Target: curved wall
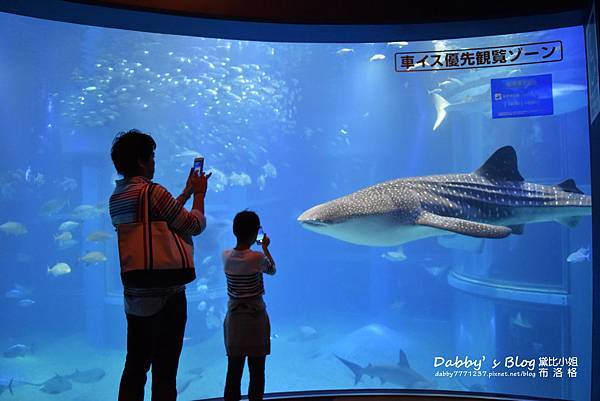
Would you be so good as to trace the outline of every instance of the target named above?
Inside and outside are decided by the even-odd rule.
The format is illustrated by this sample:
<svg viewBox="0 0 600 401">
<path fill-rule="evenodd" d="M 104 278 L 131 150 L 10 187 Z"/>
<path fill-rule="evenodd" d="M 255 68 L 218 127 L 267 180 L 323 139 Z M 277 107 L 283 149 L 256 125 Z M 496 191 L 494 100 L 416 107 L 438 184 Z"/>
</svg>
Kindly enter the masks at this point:
<svg viewBox="0 0 600 401">
<path fill-rule="evenodd" d="M 125 330 L 116 244 L 106 205 L 116 178 L 108 153 L 115 132 L 135 127 L 151 132 L 157 142 L 157 181 L 178 195 L 192 158 L 201 152 L 212 175 L 207 203 L 208 229 L 195 240 L 199 280 L 188 286 L 189 317 L 179 379 L 182 397 L 205 398 L 221 395 L 225 370 L 221 325 L 227 296 L 219 253 L 234 244 L 230 229 L 233 215 L 246 207 L 256 210 L 271 237 L 280 272 L 265 279 L 267 305 L 271 316 L 273 354 L 268 358 L 267 392 L 337 389 L 428 389 L 497 393 L 588 400 L 591 374 L 591 261 L 586 255 L 592 232 L 590 216 L 567 222 L 577 212 L 566 208 L 563 215 L 551 215 L 548 204 L 520 210 L 519 221 L 503 221 L 516 232 L 505 239 L 475 239 L 461 235 L 396 234 L 394 220 L 369 220 L 320 232 L 303 228 L 296 219 L 312 206 L 388 180 L 451 174 L 440 188 L 434 179 L 418 189 L 423 204 L 438 202 L 440 214 L 457 212 L 487 222 L 525 201 L 539 202 L 545 189 L 555 195 L 559 182 L 572 177 L 585 195 L 591 192 L 584 41 L 577 13 L 542 19 L 512 20 L 511 31 L 525 22 L 541 30 L 505 34 L 509 25 L 485 22 L 414 26 L 301 26 L 204 20 L 59 4 L 57 8 L 18 6 L 18 13 L 112 27 L 104 28 L 1 14 L 1 123 L 0 229 L 4 239 L 0 251 L 7 267 L 1 282 L 6 291 L 1 310 L 5 353 L 0 372 L 19 381 L 42 382 L 56 373 L 68 377 L 74 369 L 102 369 L 106 376 L 93 383 L 73 383 L 67 396 L 114 398 L 124 356 Z M 526 117 L 494 118 L 492 83 L 522 82 L 531 76 L 541 95 L 522 94 L 540 100 L 549 92 L 553 106 Z M 473 172 L 503 145 L 515 148 L 519 171 L 531 187 L 481 187 L 452 174 Z M 457 54 L 459 68 L 417 72 L 418 66 L 403 66 L 402 56 L 432 54 L 422 69 L 435 68 L 435 55 Z M 504 51 L 511 59 L 500 66 L 463 55 L 465 49 Z M 482 368 L 444 366 L 437 360 L 482 359 Z M 542 367 L 542 358 L 577 358 L 578 366 Z M 21 385 L 13 389 L 21 398 L 40 394 L 38 388 Z M 509 366 L 512 356 L 537 362 L 534 368 Z M 562 56 L 550 55 L 550 44 L 561 42 Z M 516 58 L 547 49 L 523 64 Z M 398 365 L 400 350 L 406 355 L 411 367 Z M 341 359 L 361 366 L 360 375 Z M 493 369 L 493 358 L 503 363 Z M 551 87 L 542 83 L 550 75 Z"/>
</svg>

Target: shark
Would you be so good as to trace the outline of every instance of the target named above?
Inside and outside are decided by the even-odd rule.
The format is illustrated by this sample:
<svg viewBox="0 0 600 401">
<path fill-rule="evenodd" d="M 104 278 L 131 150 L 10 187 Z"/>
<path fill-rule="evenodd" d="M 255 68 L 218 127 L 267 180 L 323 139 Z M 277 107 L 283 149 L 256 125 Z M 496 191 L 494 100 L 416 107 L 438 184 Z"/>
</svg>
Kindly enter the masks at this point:
<svg viewBox="0 0 600 401">
<path fill-rule="evenodd" d="M 571 178 L 555 185 L 544 185 L 525 181 L 518 169 L 516 150 L 511 146 L 505 146 L 496 150 L 481 167 L 471 173 L 438 175 L 396 179 L 376 184 L 339 198 L 312 207 L 302 213 L 297 219 L 304 229 L 354 244 L 384 247 L 395 246 L 424 238 L 456 234 L 483 239 L 501 239 L 513 234 L 522 234 L 526 224 L 542 222 L 555 221 L 570 227 L 575 227 L 583 216 L 591 215 L 591 196 L 584 194 Z"/>
<path fill-rule="evenodd" d="M 359 382 L 364 374 L 372 378 L 379 378 L 382 384 L 389 383 L 408 388 L 424 388 L 428 389 L 435 388 L 435 384 L 430 381 L 414 370 L 410 366 L 407 357 L 403 350 L 399 350 L 399 360 L 397 364 L 390 364 L 386 365 L 370 364 L 364 367 L 335 355 L 338 360 L 339 360 L 355 374 L 355 385 Z"/>
<path fill-rule="evenodd" d="M 436 119 L 433 126 L 433 131 L 437 130 L 445 120 L 449 112 L 482 113 L 491 117 L 492 112 L 491 91 L 491 81 L 489 76 L 469 82 L 461 82 L 448 90 L 438 91 L 427 91 L 431 96 L 436 112 Z M 587 86 L 582 84 L 561 82 L 554 82 L 551 88 L 554 107 L 554 115 L 560 115 L 584 108 L 587 104 Z M 505 75 L 510 77 L 513 71 L 519 70 L 513 70 Z"/>
</svg>

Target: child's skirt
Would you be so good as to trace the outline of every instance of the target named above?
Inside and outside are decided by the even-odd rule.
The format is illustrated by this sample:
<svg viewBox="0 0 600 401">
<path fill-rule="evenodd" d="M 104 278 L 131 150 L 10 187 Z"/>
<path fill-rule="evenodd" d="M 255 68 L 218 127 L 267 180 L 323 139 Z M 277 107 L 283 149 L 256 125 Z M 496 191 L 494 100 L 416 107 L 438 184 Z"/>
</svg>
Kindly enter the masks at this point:
<svg viewBox="0 0 600 401">
<path fill-rule="evenodd" d="M 228 356 L 264 356 L 270 354 L 270 323 L 265 304 L 261 296 L 247 299 L 230 299 L 228 303 L 228 310 L 224 322 L 224 336 L 226 352 Z"/>
</svg>

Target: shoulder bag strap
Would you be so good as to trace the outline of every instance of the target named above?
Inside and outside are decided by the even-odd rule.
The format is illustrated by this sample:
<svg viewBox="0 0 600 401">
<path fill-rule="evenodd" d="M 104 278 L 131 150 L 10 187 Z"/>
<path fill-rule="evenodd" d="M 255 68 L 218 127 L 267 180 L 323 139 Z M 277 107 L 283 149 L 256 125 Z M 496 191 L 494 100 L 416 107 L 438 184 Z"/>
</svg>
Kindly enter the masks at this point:
<svg viewBox="0 0 600 401">
<path fill-rule="evenodd" d="M 148 259 L 147 268 L 152 271 L 153 267 L 153 249 L 152 240 L 151 217 L 151 196 L 154 185 L 155 184 L 151 183 L 146 186 L 145 191 L 146 196 L 145 203 L 145 211 L 146 225 L 145 223 L 146 231 L 146 241 L 148 245 Z"/>
<path fill-rule="evenodd" d="M 149 254 L 151 254 L 148 244 L 148 234 L 147 223 L 149 220 L 147 211 L 148 207 L 147 198 L 147 192 L 148 186 L 144 186 L 141 190 L 139 196 L 138 203 L 138 207 L 136 219 L 137 224 L 140 224 L 142 228 L 142 244 L 137 245 L 142 247 L 144 264 L 144 268 L 147 268 L 149 259 Z"/>
</svg>

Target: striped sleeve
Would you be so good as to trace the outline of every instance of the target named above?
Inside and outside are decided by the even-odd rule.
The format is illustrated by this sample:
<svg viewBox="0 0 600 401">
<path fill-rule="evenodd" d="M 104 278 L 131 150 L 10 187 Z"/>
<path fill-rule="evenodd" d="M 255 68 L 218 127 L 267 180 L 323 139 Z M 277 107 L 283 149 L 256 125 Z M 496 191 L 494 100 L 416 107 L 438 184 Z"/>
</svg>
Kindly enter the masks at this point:
<svg viewBox="0 0 600 401">
<path fill-rule="evenodd" d="M 273 275 L 276 273 L 276 269 L 275 265 L 267 256 L 263 254 L 262 256 L 262 260 L 260 262 L 260 270 L 264 273 L 271 275 Z"/>
<path fill-rule="evenodd" d="M 183 207 L 182 203 L 176 200 L 164 187 L 159 184 L 154 184 L 152 189 L 151 202 L 152 218 L 158 220 L 163 220 L 167 222 L 168 226 L 181 235 L 198 235 L 206 228 L 206 220 L 204 215 L 199 210 L 193 209 L 189 212 Z"/>
</svg>

